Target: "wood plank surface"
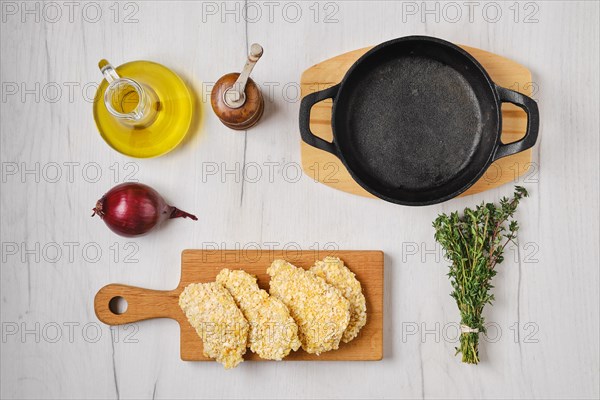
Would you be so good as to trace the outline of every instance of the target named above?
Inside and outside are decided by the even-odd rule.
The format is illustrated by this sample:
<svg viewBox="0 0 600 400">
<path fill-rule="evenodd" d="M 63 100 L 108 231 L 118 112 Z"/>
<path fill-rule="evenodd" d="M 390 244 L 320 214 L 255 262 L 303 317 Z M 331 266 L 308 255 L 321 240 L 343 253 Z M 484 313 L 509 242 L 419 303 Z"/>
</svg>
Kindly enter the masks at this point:
<svg viewBox="0 0 600 400">
<path fill-rule="evenodd" d="M 356 275 L 361 284 L 367 303 L 367 322 L 355 339 L 348 343 L 341 343 L 338 350 L 323 353 L 319 356 L 306 353 L 301 349 L 291 354 L 283 360 L 333 360 L 337 361 L 380 360 L 383 356 L 383 253 L 379 251 L 339 251 L 331 252 L 308 250 L 184 250 L 182 254 L 181 280 L 176 289 L 164 291 L 146 289 L 120 284 L 111 284 L 100 289 L 95 298 L 94 306 L 96 314 L 101 321 L 111 325 L 121 325 L 154 318 L 170 318 L 178 321 L 181 329 L 180 351 L 182 360 L 191 361 L 205 361 L 212 360 L 203 355 L 201 339 L 189 323 L 178 305 L 179 294 L 189 283 L 212 282 L 222 268 L 241 269 L 257 276 L 260 287 L 268 291 L 270 276 L 265 272 L 273 260 L 282 258 L 299 267 L 309 269 L 315 261 L 329 255 L 339 256 Z M 109 305 L 111 299 L 123 297 L 127 302 L 127 309 L 121 314 L 114 313 Z M 248 360 L 263 360 L 249 350 L 244 357 Z"/>
<path fill-rule="evenodd" d="M 600 399 L 600 290 L 599 132 L 600 2 L 590 1 L 449 1 L 135 1 L 58 2 L 1 1 L 0 54 L 0 153 L 2 172 L 0 207 L 1 242 L 0 299 L 3 335 L 0 352 L 0 399 L 429 399 Z M 302 172 L 298 142 L 299 80 L 304 69 L 336 55 L 407 35 L 427 35 L 493 52 L 525 65 L 532 73 L 533 94 L 540 109 L 540 136 L 531 154 L 534 167 L 516 181 L 531 193 L 516 213 L 520 228 L 518 245 L 507 245 L 506 257 L 493 280 L 495 303 L 484 312 L 490 338 L 480 340 L 481 364 L 467 367 L 454 355 L 460 318 L 446 273 L 448 265 L 433 237 L 432 221 L 440 212 L 451 212 L 512 194 L 512 184 L 424 208 L 404 207 L 349 194 L 315 182 Z M 101 287 L 114 282 L 160 290 L 178 287 L 183 249 L 287 248 L 379 249 L 385 251 L 384 358 L 381 362 L 251 362 L 229 371 L 214 362 L 182 362 L 180 358 L 180 327 L 176 321 L 164 318 L 111 327 L 98 320 L 94 312 L 94 296 Z M 101 139 L 92 117 L 92 98 L 102 77 L 96 64 L 104 57 L 116 66 L 134 60 L 154 60 L 176 71 L 197 97 L 198 121 L 178 149 L 157 159 L 132 159 L 115 152 Z M 170 220 L 146 237 L 120 238 L 90 213 L 96 201 L 114 185 L 133 179 L 152 186 L 171 204 L 198 216 L 199 221 Z M 265 114 L 257 126 L 245 132 L 232 132 L 215 117 L 210 104 L 210 87 L 224 73 L 239 72 L 254 41 L 266 51 L 251 75 L 265 95 Z M 450 20 L 457 4 L 462 17 Z M 98 6 L 102 12 L 99 21 L 94 20 Z M 248 7 L 249 21 L 240 15 Z"/>
</svg>

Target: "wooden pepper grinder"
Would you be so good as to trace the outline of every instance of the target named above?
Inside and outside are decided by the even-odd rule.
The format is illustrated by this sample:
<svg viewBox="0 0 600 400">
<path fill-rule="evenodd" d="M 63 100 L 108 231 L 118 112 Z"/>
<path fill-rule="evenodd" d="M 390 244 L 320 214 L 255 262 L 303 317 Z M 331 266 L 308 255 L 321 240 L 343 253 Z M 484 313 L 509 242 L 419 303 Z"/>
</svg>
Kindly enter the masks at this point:
<svg viewBox="0 0 600 400">
<path fill-rule="evenodd" d="M 228 127 L 235 130 L 243 130 L 248 129 L 256 124 L 262 116 L 264 109 L 264 101 L 260 90 L 253 80 L 249 76 L 255 65 L 263 53 L 263 49 L 261 45 L 254 43 L 251 47 L 248 59 L 241 73 L 230 73 L 223 76 L 216 82 L 211 94 L 211 103 L 213 110 L 222 123 Z"/>
</svg>

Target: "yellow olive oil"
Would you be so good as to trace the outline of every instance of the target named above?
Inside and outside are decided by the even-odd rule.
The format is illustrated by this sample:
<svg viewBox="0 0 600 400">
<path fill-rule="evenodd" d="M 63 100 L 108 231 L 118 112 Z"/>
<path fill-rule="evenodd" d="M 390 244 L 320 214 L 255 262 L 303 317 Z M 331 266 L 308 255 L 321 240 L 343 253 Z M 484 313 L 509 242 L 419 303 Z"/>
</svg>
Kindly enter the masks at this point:
<svg viewBox="0 0 600 400">
<path fill-rule="evenodd" d="M 94 117 L 102 138 L 113 148 L 121 153 L 132 157 L 145 158 L 160 156 L 175 148 L 184 138 L 190 127 L 193 111 L 193 102 L 190 92 L 180 77 L 167 68 L 157 63 L 146 61 L 135 61 L 118 66 L 115 70 L 121 78 L 127 78 L 135 81 L 142 87 L 150 108 L 153 113 L 153 118 L 142 124 L 136 124 L 122 118 L 117 117 L 110 113 L 105 102 L 105 93 L 109 85 L 107 81 L 103 80 L 98 89 L 94 102 Z M 116 112 L 126 114 L 134 112 L 140 103 L 140 94 L 131 86 L 125 83 L 117 90 L 110 92 L 107 100 Z"/>
<path fill-rule="evenodd" d="M 128 114 L 134 111 L 137 107 L 139 105 L 140 99 L 139 93 L 134 89 L 134 87 L 128 84 L 124 84 L 119 90 L 115 91 L 114 95 L 110 96 L 110 101 L 113 108 L 119 112 L 124 114 Z"/>
</svg>

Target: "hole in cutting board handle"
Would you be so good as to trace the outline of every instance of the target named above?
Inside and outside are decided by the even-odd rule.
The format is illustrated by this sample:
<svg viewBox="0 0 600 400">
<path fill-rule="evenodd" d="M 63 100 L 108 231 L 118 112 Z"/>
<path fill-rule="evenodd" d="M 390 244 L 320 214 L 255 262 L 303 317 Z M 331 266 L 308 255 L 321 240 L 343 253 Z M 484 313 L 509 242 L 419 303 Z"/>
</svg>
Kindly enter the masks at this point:
<svg viewBox="0 0 600 400">
<path fill-rule="evenodd" d="M 114 296 L 109 302 L 109 309 L 112 313 L 116 315 L 120 315 L 126 312 L 128 307 L 128 304 L 126 300 L 121 296 Z"/>
</svg>

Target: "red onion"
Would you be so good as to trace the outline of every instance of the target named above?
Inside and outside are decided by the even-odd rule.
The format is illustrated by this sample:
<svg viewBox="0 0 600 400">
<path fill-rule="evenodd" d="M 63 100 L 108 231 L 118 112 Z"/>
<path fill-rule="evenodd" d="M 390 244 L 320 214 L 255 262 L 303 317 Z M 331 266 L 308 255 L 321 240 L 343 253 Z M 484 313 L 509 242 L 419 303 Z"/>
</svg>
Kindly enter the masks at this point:
<svg viewBox="0 0 600 400">
<path fill-rule="evenodd" d="M 197 217 L 167 204 L 160 194 L 149 186 L 138 183 L 123 183 L 114 187 L 97 201 L 92 217 L 97 214 L 113 232 L 126 237 L 140 236 L 149 232 L 161 224 L 164 220 L 182 217 L 197 220 Z"/>
</svg>

